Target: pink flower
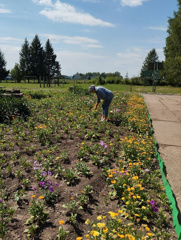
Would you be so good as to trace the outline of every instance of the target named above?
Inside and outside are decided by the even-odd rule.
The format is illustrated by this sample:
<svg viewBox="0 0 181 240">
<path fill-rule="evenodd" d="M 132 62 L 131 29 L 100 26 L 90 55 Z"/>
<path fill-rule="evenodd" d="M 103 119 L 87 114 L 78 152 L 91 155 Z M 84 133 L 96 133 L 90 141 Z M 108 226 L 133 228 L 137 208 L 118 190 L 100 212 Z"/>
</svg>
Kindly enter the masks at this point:
<svg viewBox="0 0 181 240">
<path fill-rule="evenodd" d="M 100 145 L 103 146 L 104 144 L 103 140 L 102 142 L 101 140 Z"/>
</svg>

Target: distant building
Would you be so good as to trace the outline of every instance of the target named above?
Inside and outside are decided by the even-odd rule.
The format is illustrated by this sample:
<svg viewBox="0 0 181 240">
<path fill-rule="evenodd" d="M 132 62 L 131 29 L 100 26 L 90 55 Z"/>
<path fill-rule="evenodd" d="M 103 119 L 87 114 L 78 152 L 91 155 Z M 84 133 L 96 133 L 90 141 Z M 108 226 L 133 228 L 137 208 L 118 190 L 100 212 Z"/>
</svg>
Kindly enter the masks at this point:
<svg viewBox="0 0 181 240">
<path fill-rule="evenodd" d="M 12 80 L 12 79 L 11 75 L 9 75 L 4 79 L 7 80 Z"/>
<path fill-rule="evenodd" d="M 81 78 L 80 74 L 76 74 L 74 75 L 73 75 L 72 79 L 78 80 L 82 79 Z"/>
</svg>

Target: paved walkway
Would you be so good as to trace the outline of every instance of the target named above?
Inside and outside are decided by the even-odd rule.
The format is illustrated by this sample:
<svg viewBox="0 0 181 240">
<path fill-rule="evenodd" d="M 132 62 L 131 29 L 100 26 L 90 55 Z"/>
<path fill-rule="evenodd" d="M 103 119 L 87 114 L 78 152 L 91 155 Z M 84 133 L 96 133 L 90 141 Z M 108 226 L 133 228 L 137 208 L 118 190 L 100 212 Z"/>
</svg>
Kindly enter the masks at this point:
<svg viewBox="0 0 181 240">
<path fill-rule="evenodd" d="M 152 120 L 153 129 L 155 138 L 158 143 L 160 156 L 162 159 L 166 168 L 167 176 L 167 180 L 168 180 L 176 199 L 178 207 L 181 213 L 181 95 L 173 95 L 143 94 L 146 105 Z"/>
</svg>

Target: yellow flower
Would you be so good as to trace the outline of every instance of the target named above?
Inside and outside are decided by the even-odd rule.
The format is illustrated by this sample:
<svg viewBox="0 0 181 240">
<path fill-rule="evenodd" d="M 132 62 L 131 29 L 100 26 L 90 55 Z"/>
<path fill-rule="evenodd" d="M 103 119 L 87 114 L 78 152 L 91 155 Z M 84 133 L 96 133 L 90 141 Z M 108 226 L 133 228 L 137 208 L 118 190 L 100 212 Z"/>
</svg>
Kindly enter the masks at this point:
<svg viewBox="0 0 181 240">
<path fill-rule="evenodd" d="M 63 225 L 65 223 L 64 220 L 60 220 L 59 223 L 61 225 Z"/>
<path fill-rule="evenodd" d="M 44 197 L 43 196 L 39 196 L 39 199 L 44 199 Z"/>
<path fill-rule="evenodd" d="M 87 226 L 90 222 L 90 220 L 88 218 L 85 222 L 86 225 L 87 223 Z"/>
<path fill-rule="evenodd" d="M 135 176 L 131 178 L 134 180 L 138 180 L 138 176 Z"/>
<path fill-rule="evenodd" d="M 77 237 L 76 240 L 82 240 L 82 237 Z"/>
<path fill-rule="evenodd" d="M 150 233 L 147 233 L 147 236 L 152 236 L 154 234 Z"/>
<path fill-rule="evenodd" d="M 114 217 L 118 216 L 118 213 L 113 212 L 109 211 L 108 213 L 110 214 L 111 218 L 116 218 Z"/>
<path fill-rule="evenodd" d="M 99 236 L 99 232 L 97 231 L 93 231 L 95 230 L 91 231 L 91 235 L 95 237 L 98 236 Z"/>
<path fill-rule="evenodd" d="M 33 198 L 34 198 L 37 196 L 35 195 L 30 196 Z"/>
<path fill-rule="evenodd" d="M 122 234 L 117 234 L 120 238 L 124 238 L 126 237 Z"/>
<path fill-rule="evenodd" d="M 105 223 L 97 223 L 97 225 L 100 229 L 101 228 L 105 227 Z"/>
<path fill-rule="evenodd" d="M 112 180 L 111 183 L 114 184 L 116 183 L 116 180 Z"/>
<path fill-rule="evenodd" d="M 102 218 L 102 216 L 100 214 L 97 218 L 97 220 L 101 220 Z"/>
<path fill-rule="evenodd" d="M 108 232 L 108 228 L 106 227 L 104 227 L 103 230 L 104 233 L 107 233 Z"/>
<path fill-rule="evenodd" d="M 84 237 L 88 238 L 89 236 L 89 234 L 85 234 L 87 235 Z"/>
<path fill-rule="evenodd" d="M 146 232 L 147 231 L 150 231 L 150 228 L 149 227 L 145 227 Z"/>
</svg>

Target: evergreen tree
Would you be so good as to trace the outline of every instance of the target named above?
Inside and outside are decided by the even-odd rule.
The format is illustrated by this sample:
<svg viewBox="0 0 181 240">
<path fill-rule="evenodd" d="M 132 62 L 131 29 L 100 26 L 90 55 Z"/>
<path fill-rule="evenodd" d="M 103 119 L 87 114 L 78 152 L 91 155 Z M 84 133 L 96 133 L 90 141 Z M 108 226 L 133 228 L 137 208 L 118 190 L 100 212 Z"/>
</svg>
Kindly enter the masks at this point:
<svg viewBox="0 0 181 240">
<path fill-rule="evenodd" d="M 39 76 L 43 76 L 44 74 L 45 69 L 44 60 L 45 60 L 44 55 L 45 57 L 44 51 L 39 38 L 36 34 L 30 46 L 30 71 L 32 76 L 37 76 L 35 77 L 39 78 Z"/>
<path fill-rule="evenodd" d="M 155 49 L 153 49 L 148 53 L 147 57 L 146 57 L 141 70 L 141 76 L 143 76 L 143 71 L 145 71 L 149 69 L 149 63 L 159 62 L 158 61 L 158 55 Z"/>
<path fill-rule="evenodd" d="M 27 39 L 25 39 L 25 43 L 23 44 L 19 55 L 20 55 L 20 67 L 19 65 L 22 74 L 23 76 L 27 76 L 31 74 L 30 69 L 30 52 L 29 41 L 28 43 Z"/>
<path fill-rule="evenodd" d="M 9 71 L 6 70 L 6 62 L 4 56 L 5 55 L 1 52 L 1 48 L 0 51 L 0 80 L 6 79 L 4 78 L 8 75 Z"/>
<path fill-rule="evenodd" d="M 45 62 L 44 60 L 45 68 L 45 72 L 49 79 L 54 76 L 57 75 L 59 76 L 60 74 L 60 64 L 56 61 L 56 57 L 57 57 L 55 53 L 54 55 L 54 51 L 49 39 L 48 39 L 45 46 Z"/>
<path fill-rule="evenodd" d="M 178 0 L 178 11 L 174 12 L 174 16 L 173 18 L 169 18 L 168 23 L 169 26 L 167 32 L 168 32 L 168 36 L 166 39 L 166 46 L 164 49 L 165 55 L 164 72 L 166 75 L 166 80 L 169 85 L 177 86 L 181 86 L 181 0 Z"/>
<path fill-rule="evenodd" d="M 21 82 L 22 78 L 22 74 L 19 64 L 16 63 L 13 69 L 11 70 L 11 74 L 12 78 L 16 80 L 16 82 L 19 82 L 17 83 Z"/>
</svg>

